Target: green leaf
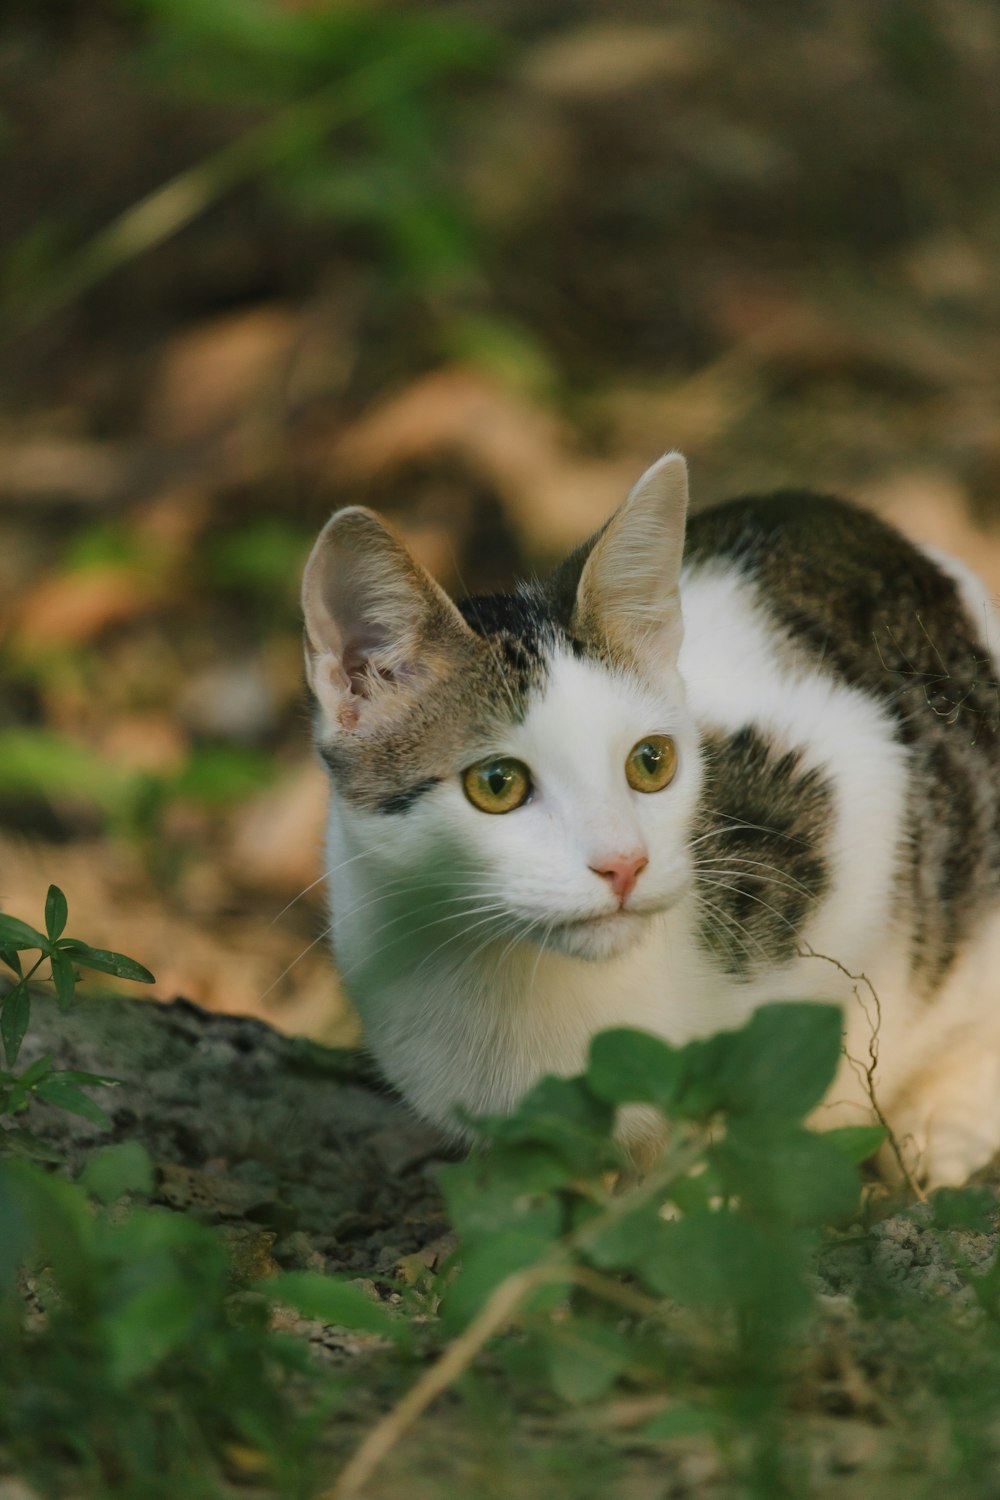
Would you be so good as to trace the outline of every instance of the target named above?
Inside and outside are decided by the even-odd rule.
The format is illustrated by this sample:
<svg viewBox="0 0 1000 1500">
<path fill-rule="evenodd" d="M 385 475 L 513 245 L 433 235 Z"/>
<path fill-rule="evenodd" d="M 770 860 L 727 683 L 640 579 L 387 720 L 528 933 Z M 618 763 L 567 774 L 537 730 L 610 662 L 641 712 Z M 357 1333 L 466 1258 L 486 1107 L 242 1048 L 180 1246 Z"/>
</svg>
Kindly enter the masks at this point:
<svg viewBox="0 0 1000 1500">
<path fill-rule="evenodd" d="M 127 1194 L 151 1195 L 154 1187 L 153 1163 L 146 1149 L 137 1141 L 131 1140 L 111 1145 L 96 1152 L 88 1159 L 80 1178 L 81 1185 L 94 1197 L 106 1204 L 111 1204 Z"/>
<path fill-rule="evenodd" d="M 203 1292 L 197 1284 L 182 1280 L 176 1275 L 144 1286 L 122 1304 L 109 1309 L 104 1320 L 103 1332 L 108 1346 L 111 1381 L 120 1389 L 127 1388 L 184 1344 L 203 1315 Z"/>
<path fill-rule="evenodd" d="M 596 1218 L 606 1218 L 607 1222 L 589 1227 L 583 1224 L 579 1231 L 579 1242 L 586 1258 L 599 1268 L 611 1270 L 629 1270 L 640 1266 L 647 1257 L 654 1254 L 667 1228 L 667 1223 L 660 1215 L 658 1202 L 642 1202 L 629 1212 L 624 1212 L 609 1218 L 606 1211 L 597 1210 Z"/>
<path fill-rule="evenodd" d="M 486 1156 L 474 1155 L 465 1162 L 448 1165 L 441 1171 L 440 1180 L 450 1218 L 464 1242 L 490 1236 L 502 1230 L 517 1226 L 534 1215 L 552 1192 L 567 1185 L 571 1174 L 562 1158 L 545 1147 L 528 1143 L 522 1146 L 500 1148 Z"/>
<path fill-rule="evenodd" d="M 461 1252 L 459 1273 L 445 1292 L 441 1306 L 441 1318 L 448 1333 L 458 1332 L 472 1319 L 498 1285 L 510 1275 L 534 1265 L 546 1258 L 558 1233 L 558 1222 L 554 1217 L 547 1226 L 540 1214 L 533 1223 L 504 1231 Z M 565 1293 L 565 1284 L 556 1282 L 546 1286 L 541 1305 L 557 1299 Z"/>
<path fill-rule="evenodd" d="M 51 1053 L 37 1059 L 15 1080 L 23 1087 L 28 1088 L 32 1087 L 41 1079 L 51 1072 L 52 1058 Z"/>
<path fill-rule="evenodd" d="M 684 1119 L 705 1120 L 727 1104 L 725 1085 L 727 1064 L 738 1033 L 721 1032 L 704 1039 L 697 1039 L 685 1045 L 680 1054 L 680 1079 L 673 1111 Z"/>
<path fill-rule="evenodd" d="M 609 1106 L 592 1095 L 582 1079 L 547 1076 L 542 1078 L 521 1102 L 513 1115 L 476 1122 L 490 1141 L 503 1147 L 528 1143 L 543 1145 L 558 1153 L 574 1171 L 583 1173 L 601 1170 L 609 1153 L 608 1140 L 614 1114 Z"/>
<path fill-rule="evenodd" d="M 359 1287 L 347 1280 L 310 1271 L 288 1271 L 256 1284 L 255 1289 L 271 1301 L 291 1306 L 304 1316 L 317 1319 L 332 1326 L 362 1330 L 396 1341 L 407 1338 L 407 1325 Z"/>
<path fill-rule="evenodd" d="M 153 973 L 136 961 L 113 951 L 93 948 L 77 939 L 62 939 L 59 944 L 59 950 L 70 955 L 75 963 L 82 967 L 108 973 L 117 977 L 144 983 L 155 983 Z"/>
<path fill-rule="evenodd" d="M 803 1129 L 789 1121 L 761 1115 L 731 1119 L 725 1137 L 711 1148 L 709 1156 L 728 1194 L 738 1198 L 744 1210 L 765 1221 L 781 1225 L 816 1226 L 847 1219 L 857 1208 L 861 1182 L 855 1164 L 823 1136 Z"/>
<path fill-rule="evenodd" d="M 48 889 L 45 907 L 45 917 L 46 931 L 50 940 L 54 941 L 60 937 L 65 928 L 68 912 L 67 900 L 60 888 L 51 883 Z"/>
<path fill-rule="evenodd" d="M 653 1253 L 645 1258 L 641 1274 L 651 1289 L 699 1313 L 757 1313 L 773 1318 L 804 1315 L 812 1304 L 803 1280 L 803 1259 L 787 1232 L 778 1238 L 730 1211 L 712 1211 L 693 1214 L 665 1226 L 664 1237 Z"/>
<path fill-rule="evenodd" d="M 28 924 L 14 917 L 0 913 L 0 945 L 14 950 L 37 949 L 48 952 L 50 947 L 48 939 Z"/>
<path fill-rule="evenodd" d="M 640 1430 L 641 1437 L 657 1441 L 670 1441 L 678 1438 L 715 1433 L 719 1427 L 719 1416 L 714 1412 L 697 1408 L 681 1401 L 652 1417 Z"/>
<path fill-rule="evenodd" d="M 7 1065 L 12 1068 L 16 1063 L 22 1042 L 30 1021 L 31 999 L 26 982 L 22 979 L 0 1002 L 0 1035 L 3 1041 Z"/>
<path fill-rule="evenodd" d="M 669 1109 L 675 1099 L 681 1075 L 681 1053 L 664 1041 L 652 1035 L 629 1028 L 615 1028 L 600 1033 L 592 1039 L 586 1077 L 590 1089 L 599 1098 L 613 1104 L 648 1103 Z"/>
<path fill-rule="evenodd" d="M 809 1002 L 787 1002 L 761 1006 L 742 1030 L 734 1034 L 724 1068 L 725 1105 L 734 1113 L 765 1114 L 801 1119 L 822 1099 L 839 1066 L 842 1042 L 842 1019 L 839 1007 Z"/>
<path fill-rule="evenodd" d="M 50 955 L 51 975 L 60 1009 L 65 1012 L 72 1002 L 75 992 L 76 977 L 72 959 L 61 949 L 55 948 Z"/>
<path fill-rule="evenodd" d="M 715 1201 L 725 1197 L 725 1190 L 718 1173 L 709 1162 L 701 1161 L 688 1173 L 673 1180 L 669 1187 L 669 1199 L 683 1213 L 709 1209 Z"/>
<path fill-rule="evenodd" d="M 823 1139 L 833 1145 L 851 1161 L 858 1165 L 868 1160 L 887 1139 L 888 1131 L 882 1126 L 859 1125 L 839 1127 L 822 1132 Z"/>
<path fill-rule="evenodd" d="M 127 1218 L 113 1225 L 112 1258 L 124 1267 L 131 1285 L 137 1285 L 144 1277 L 155 1279 L 161 1275 L 164 1263 L 177 1260 L 204 1283 L 225 1281 L 227 1257 L 224 1244 L 210 1227 L 177 1213 L 167 1213 L 154 1209 L 136 1209 Z M 81 1189 L 77 1189 L 89 1209 L 91 1205 Z"/>
<path fill-rule="evenodd" d="M 92 1255 L 94 1224 L 92 1212 L 85 1196 L 77 1186 L 47 1172 L 41 1171 L 22 1160 L 5 1163 L 5 1171 L 10 1190 L 30 1227 L 41 1252 L 52 1269 L 61 1293 L 71 1304 L 87 1294 L 93 1272 Z"/>
<path fill-rule="evenodd" d="M 13 1289 L 19 1271 L 32 1246 L 33 1235 L 19 1194 L 10 1176 L 10 1169 L 0 1161 L 0 1296 Z"/>
<path fill-rule="evenodd" d="M 995 1193 L 987 1188 L 968 1187 L 960 1189 L 942 1188 L 933 1193 L 932 1200 L 935 1227 L 942 1229 L 963 1229 L 989 1233 L 995 1227 L 998 1211 Z"/>
<path fill-rule="evenodd" d="M 606 1394 L 634 1359 L 630 1342 L 610 1325 L 577 1315 L 550 1325 L 545 1334 L 543 1345 L 552 1389 L 565 1401 L 575 1403 L 597 1400 Z"/>
<path fill-rule="evenodd" d="M 35 1090 L 36 1095 L 46 1102 L 83 1117 L 104 1129 L 110 1126 L 110 1120 L 106 1113 L 74 1084 L 56 1074 L 38 1085 Z"/>
<path fill-rule="evenodd" d="M 17 949 L 0 946 L 0 959 L 6 966 L 10 968 L 19 976 L 23 975 L 23 970 Z"/>
</svg>

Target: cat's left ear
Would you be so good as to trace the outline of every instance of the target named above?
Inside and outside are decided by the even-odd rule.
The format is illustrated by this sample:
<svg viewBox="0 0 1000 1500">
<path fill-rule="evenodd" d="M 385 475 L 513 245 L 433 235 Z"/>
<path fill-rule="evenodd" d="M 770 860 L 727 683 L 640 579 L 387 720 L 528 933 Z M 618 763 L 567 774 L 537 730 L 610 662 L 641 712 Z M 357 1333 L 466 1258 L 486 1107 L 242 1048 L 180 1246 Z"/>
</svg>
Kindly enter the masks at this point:
<svg viewBox="0 0 1000 1500">
<path fill-rule="evenodd" d="M 674 663 L 681 644 L 682 628 L 679 588 L 688 501 L 687 465 L 681 454 L 671 451 L 646 470 L 623 504 L 589 545 L 576 589 L 570 626 L 577 637 L 605 642 L 617 656 L 633 662 Z"/>
<path fill-rule="evenodd" d="M 452 601 L 407 549 L 401 537 L 380 516 L 362 507 L 349 507 L 335 514 L 321 532 L 305 568 L 302 595 L 307 679 L 319 705 L 323 734 L 332 736 L 386 726 L 411 713 L 434 686 L 456 675 L 468 664 L 476 639 Z"/>
</svg>

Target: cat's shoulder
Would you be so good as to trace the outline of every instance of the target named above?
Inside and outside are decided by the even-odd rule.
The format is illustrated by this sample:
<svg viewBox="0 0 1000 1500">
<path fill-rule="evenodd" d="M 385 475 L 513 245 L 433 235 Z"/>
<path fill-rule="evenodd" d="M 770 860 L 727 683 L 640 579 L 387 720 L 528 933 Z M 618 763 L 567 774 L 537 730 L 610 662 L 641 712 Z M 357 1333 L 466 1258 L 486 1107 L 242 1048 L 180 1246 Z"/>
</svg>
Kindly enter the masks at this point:
<svg viewBox="0 0 1000 1500">
<path fill-rule="evenodd" d="M 813 579 L 818 587 L 831 583 L 858 593 L 873 589 L 884 590 L 888 582 L 895 581 L 933 590 L 943 573 L 931 557 L 891 525 L 855 503 L 827 494 L 797 489 L 785 489 L 772 493 L 739 497 L 693 514 L 689 523 L 685 562 L 697 566 L 714 561 L 725 562 L 765 583 Z"/>
<path fill-rule="evenodd" d="M 685 556 L 688 578 L 708 577 L 746 586 L 757 608 L 801 660 L 880 701 L 899 722 L 904 739 L 930 734 L 935 740 L 942 728 L 960 719 L 976 754 L 993 753 L 1000 724 L 1000 690 L 997 679 L 998 618 L 986 591 L 962 565 L 924 549 L 872 513 L 848 501 L 806 491 L 788 490 L 768 495 L 741 497 L 691 517 Z"/>
</svg>

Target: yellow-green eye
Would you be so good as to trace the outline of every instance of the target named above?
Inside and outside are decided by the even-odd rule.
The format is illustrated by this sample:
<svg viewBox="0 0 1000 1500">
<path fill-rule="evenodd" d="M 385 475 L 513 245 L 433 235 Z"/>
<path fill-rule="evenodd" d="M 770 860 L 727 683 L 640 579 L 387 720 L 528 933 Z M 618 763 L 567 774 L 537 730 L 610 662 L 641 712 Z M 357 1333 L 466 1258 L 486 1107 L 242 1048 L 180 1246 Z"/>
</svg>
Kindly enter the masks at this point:
<svg viewBox="0 0 1000 1500">
<path fill-rule="evenodd" d="M 507 757 L 496 757 L 479 762 L 464 771 L 462 777 L 463 788 L 468 799 L 479 810 L 493 814 L 507 813 L 519 807 L 526 801 L 532 790 L 530 771 L 521 761 Z"/>
<path fill-rule="evenodd" d="M 628 783 L 634 790 L 645 793 L 652 793 L 663 789 L 674 777 L 677 765 L 677 756 L 674 742 L 669 736 L 654 734 L 639 741 L 631 750 L 626 760 L 626 775 Z"/>
</svg>

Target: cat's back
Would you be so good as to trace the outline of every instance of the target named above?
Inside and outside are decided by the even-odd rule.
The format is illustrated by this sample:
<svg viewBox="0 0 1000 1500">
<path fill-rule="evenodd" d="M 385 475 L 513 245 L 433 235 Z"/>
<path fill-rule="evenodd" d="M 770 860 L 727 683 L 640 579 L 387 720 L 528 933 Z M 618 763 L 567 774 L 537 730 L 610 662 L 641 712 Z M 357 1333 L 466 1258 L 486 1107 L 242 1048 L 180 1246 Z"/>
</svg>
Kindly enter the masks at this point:
<svg viewBox="0 0 1000 1500">
<path fill-rule="evenodd" d="M 895 891 L 886 909 L 909 915 L 914 967 L 931 990 L 951 968 L 985 903 L 995 903 L 1000 885 L 1000 694 L 996 656 L 998 623 L 986 591 L 967 569 L 924 551 L 870 513 L 840 500 L 795 491 L 731 501 L 691 518 L 683 584 L 686 631 L 681 665 L 715 776 L 716 803 L 748 818 L 740 791 L 752 776 L 763 790 L 749 816 L 768 827 L 783 804 L 815 808 L 811 823 L 800 815 L 789 850 L 827 850 L 827 869 L 862 887 L 872 877 L 871 902 L 888 880 Z"/>
</svg>

